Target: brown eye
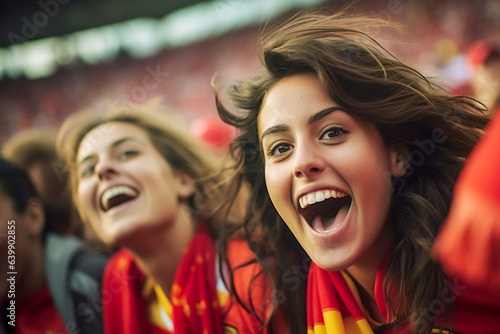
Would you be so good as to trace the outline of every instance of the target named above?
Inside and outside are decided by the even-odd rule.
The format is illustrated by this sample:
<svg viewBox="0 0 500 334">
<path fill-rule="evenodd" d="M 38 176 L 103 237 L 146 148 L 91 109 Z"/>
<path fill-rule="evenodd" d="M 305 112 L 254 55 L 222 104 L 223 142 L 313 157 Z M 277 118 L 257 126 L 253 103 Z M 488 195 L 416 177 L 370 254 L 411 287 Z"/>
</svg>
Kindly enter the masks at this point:
<svg viewBox="0 0 500 334">
<path fill-rule="evenodd" d="M 269 150 L 268 155 L 272 157 L 273 156 L 277 156 L 281 155 L 285 153 L 291 149 L 291 145 L 286 143 L 281 142 L 277 142 L 272 145 L 271 146 Z"/>
<path fill-rule="evenodd" d="M 321 136 L 321 139 L 325 139 L 330 140 L 328 139 L 333 139 L 337 140 L 343 138 L 348 132 L 347 130 L 342 127 L 338 126 L 334 126 L 325 130 Z"/>
</svg>

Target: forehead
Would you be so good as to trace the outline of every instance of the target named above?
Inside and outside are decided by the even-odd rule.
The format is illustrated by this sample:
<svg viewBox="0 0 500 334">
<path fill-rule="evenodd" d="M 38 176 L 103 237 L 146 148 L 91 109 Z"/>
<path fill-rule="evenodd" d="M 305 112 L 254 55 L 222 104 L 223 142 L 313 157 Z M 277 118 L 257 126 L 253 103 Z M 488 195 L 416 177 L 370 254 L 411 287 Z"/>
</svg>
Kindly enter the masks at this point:
<svg viewBox="0 0 500 334">
<path fill-rule="evenodd" d="M 108 122 L 98 126 L 89 131 L 82 139 L 78 148 L 77 158 L 80 159 L 84 156 L 101 150 L 105 150 L 114 145 L 116 142 L 126 138 L 137 141 L 141 144 L 149 145 L 151 142 L 148 133 L 142 128 L 131 123 L 123 122 Z"/>
<path fill-rule="evenodd" d="M 326 93 L 321 84 L 317 76 L 313 74 L 296 74 L 283 78 L 275 83 L 269 90 L 267 95 L 274 95 L 279 97 L 283 94 L 286 94 L 291 91 L 298 92 L 302 91 L 308 94 L 314 93 L 315 94 L 322 95 Z M 302 98 L 304 94 L 299 93 L 299 94 L 292 96 L 286 96 L 292 100 L 296 100 Z"/>
<path fill-rule="evenodd" d="M 278 82 L 269 90 L 264 99 L 258 121 L 260 134 L 266 127 L 271 126 L 275 123 L 280 123 L 284 120 L 290 121 L 298 117 L 309 117 L 311 114 L 336 105 L 321 85 L 317 77 L 311 74 L 295 75 L 282 79 Z"/>
</svg>

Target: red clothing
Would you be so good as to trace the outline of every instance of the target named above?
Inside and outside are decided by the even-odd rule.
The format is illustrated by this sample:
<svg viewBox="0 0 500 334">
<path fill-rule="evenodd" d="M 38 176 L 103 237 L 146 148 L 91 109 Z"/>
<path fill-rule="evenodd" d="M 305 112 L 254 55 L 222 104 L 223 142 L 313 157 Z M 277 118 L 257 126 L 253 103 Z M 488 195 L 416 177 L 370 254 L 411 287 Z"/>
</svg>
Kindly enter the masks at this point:
<svg viewBox="0 0 500 334">
<path fill-rule="evenodd" d="M 499 153 L 500 139 L 500 107 L 490 122 L 484 135 L 469 156 L 456 184 L 450 212 L 436 241 L 433 252 L 435 257 L 441 262 L 445 270 L 451 275 L 460 277 L 464 281 L 500 293 L 500 157 Z"/>
<path fill-rule="evenodd" d="M 263 272 L 255 278 L 256 274 L 262 271 L 261 265 L 257 263 L 253 263 L 249 265 L 243 265 L 255 259 L 255 255 L 250 250 L 245 240 L 233 240 L 228 243 L 227 254 L 230 266 L 233 270 L 233 281 L 241 302 L 249 309 L 251 304 L 255 307 L 255 311 L 260 319 L 268 320 L 272 304 L 272 288 L 268 278 Z M 237 329 L 237 331 L 228 331 L 228 326 L 223 328 L 229 333 L 258 333 L 265 334 L 269 333 L 269 329 L 259 330 L 260 325 L 258 320 L 254 317 L 249 315 L 247 311 L 237 302 L 233 295 L 223 312 L 225 314 L 223 323 Z M 273 325 L 274 333 L 288 333 L 288 328 L 282 314 L 278 311 L 274 318 Z M 229 278 L 224 281 L 229 282 Z M 241 264 L 242 268 L 238 268 Z"/>
<path fill-rule="evenodd" d="M 307 310 L 308 314 L 308 334 L 317 333 L 338 333 L 332 330 L 344 327 L 346 333 L 382 333 L 386 334 L 409 333 L 408 329 L 400 328 L 396 331 L 391 330 L 387 325 L 377 323 L 369 317 L 362 304 L 353 281 L 347 274 L 339 272 L 329 272 L 322 269 L 312 263 L 309 273 Z M 436 316 L 435 329 L 439 328 L 442 323 L 446 303 L 454 301 L 455 309 L 455 318 L 453 324 L 452 333 L 469 334 L 500 334 L 500 296 L 492 294 L 484 290 L 462 284 L 462 282 L 454 279 L 450 279 L 452 295 L 443 295 L 422 312 L 430 318 Z M 383 262 L 377 273 L 374 293 L 378 308 L 382 316 L 390 322 L 389 316 L 387 315 L 383 289 L 383 282 L 385 277 L 386 269 Z M 451 323 L 449 319 L 443 327 L 447 329 L 451 328 Z"/>
<path fill-rule="evenodd" d="M 217 294 L 216 255 L 213 241 L 202 231 L 196 234 L 184 254 L 176 274 L 170 295 L 173 308 L 173 324 L 175 333 L 221 333 L 225 331 L 229 333 L 267 333 L 267 330 L 259 330 L 260 324 L 254 316 L 251 316 L 231 295 L 222 306 Z M 142 293 L 146 277 L 137 266 L 129 252 L 123 249 L 113 256 L 108 265 L 104 277 L 103 297 L 105 332 L 111 334 L 117 333 L 126 334 L 151 333 L 157 334 L 169 332 L 151 324 L 148 318 L 147 305 Z M 271 291 L 261 274 L 251 287 L 253 304 L 259 307 L 259 315 L 267 315 L 270 309 Z M 234 272 L 234 283 L 245 305 L 250 305 L 246 298 L 251 274 L 255 273 L 259 269 L 259 265 L 250 265 Z M 228 248 L 229 259 L 231 267 L 244 263 L 254 257 L 244 241 L 229 241 Z M 286 332 L 286 325 L 279 328 Z"/>
<path fill-rule="evenodd" d="M 16 307 L 16 325 L 14 328 L 14 333 L 25 334 L 47 334 L 66 333 L 65 326 L 54 304 L 48 287 L 45 284 L 44 287 L 31 298 Z"/>
</svg>

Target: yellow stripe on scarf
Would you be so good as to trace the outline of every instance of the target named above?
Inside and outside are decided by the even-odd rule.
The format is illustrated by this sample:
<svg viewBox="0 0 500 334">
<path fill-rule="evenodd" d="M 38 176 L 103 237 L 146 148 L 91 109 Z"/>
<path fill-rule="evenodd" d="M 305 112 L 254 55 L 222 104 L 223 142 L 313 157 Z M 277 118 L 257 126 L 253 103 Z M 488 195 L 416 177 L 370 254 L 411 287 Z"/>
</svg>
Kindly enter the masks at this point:
<svg viewBox="0 0 500 334">
<path fill-rule="evenodd" d="M 314 324 L 314 330 L 308 329 L 307 334 L 345 334 L 342 316 L 340 312 L 336 310 L 328 310 L 323 313 L 324 324 Z"/>
<path fill-rule="evenodd" d="M 356 321 L 353 317 L 349 316 L 343 319 L 339 311 L 334 310 L 324 311 L 323 314 L 324 324 L 318 324 L 314 325 L 314 330 L 308 329 L 307 334 L 374 334 L 367 320 L 365 319 L 360 319 Z"/>
</svg>

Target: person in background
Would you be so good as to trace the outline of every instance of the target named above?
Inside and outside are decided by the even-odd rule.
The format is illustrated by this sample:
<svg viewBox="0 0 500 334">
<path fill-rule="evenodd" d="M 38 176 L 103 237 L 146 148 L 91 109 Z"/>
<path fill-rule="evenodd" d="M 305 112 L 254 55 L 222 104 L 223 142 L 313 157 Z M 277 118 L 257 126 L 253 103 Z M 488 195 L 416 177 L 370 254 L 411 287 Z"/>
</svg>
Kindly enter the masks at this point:
<svg viewBox="0 0 500 334">
<path fill-rule="evenodd" d="M 266 219 L 246 222 L 246 229 L 263 232 L 260 237 L 268 247 L 286 255 L 289 244 L 273 242 L 285 223 L 312 260 L 307 279 L 307 333 L 500 333 L 500 299 L 498 295 L 481 287 L 466 285 L 455 277 L 449 277 L 431 257 L 431 248 L 450 207 L 454 185 L 466 158 L 480 138 L 488 121 L 483 105 L 471 98 L 451 95 L 410 66 L 400 61 L 381 46 L 370 34 L 370 29 L 390 28 L 391 24 L 382 20 L 350 14 L 346 11 L 330 14 L 319 11 L 299 12 L 276 24 L 262 27 L 258 40 L 260 60 L 268 73 L 230 86 L 228 99 L 238 112 L 233 112 L 222 103 L 222 98 L 216 93 L 219 113 L 224 121 L 239 128 L 240 133 L 233 141 L 237 175 L 234 183 L 243 180 L 251 185 L 249 210 L 259 210 Z M 283 276 L 273 275 L 278 285 Z"/>
<path fill-rule="evenodd" d="M 490 116 L 496 113 L 500 107 L 500 46 L 497 42 L 481 40 L 472 44 L 469 48 L 467 54 L 473 69 L 473 75 L 471 82 L 473 93 L 476 98 L 488 107 Z"/>
<path fill-rule="evenodd" d="M 83 220 L 104 243 L 121 248 L 113 257 L 106 269 L 104 281 L 104 320 L 106 333 L 248 333 L 285 333 L 287 329 L 274 305 L 271 288 L 259 265 L 243 239 L 222 240 L 226 230 L 232 228 L 230 222 L 238 222 L 244 214 L 240 204 L 226 209 L 228 188 L 220 186 L 224 180 L 220 168 L 221 159 L 203 145 L 172 115 L 160 109 L 143 106 L 133 110 L 97 115 L 90 112 L 77 113 L 64 122 L 58 135 L 57 147 L 60 155 L 70 168 L 70 180 L 73 199 Z"/>
<path fill-rule="evenodd" d="M 68 190 L 68 174 L 66 169 L 58 159 L 55 147 L 56 131 L 30 129 L 21 131 L 15 134 L 4 143 L 2 147 L 2 155 L 7 159 L 26 171 L 31 179 L 38 193 L 46 205 L 46 209 L 52 218 L 50 224 L 55 224 L 51 229 L 57 233 L 64 235 L 70 235 L 83 236 L 82 225 L 74 208 L 72 205 Z"/>
<path fill-rule="evenodd" d="M 103 333 L 102 319 L 101 284 L 103 272 L 108 258 L 104 255 L 87 253 L 78 238 L 58 235 L 50 231 L 43 201 L 37 194 L 34 186 L 25 172 L 1 157 L 0 162 L 0 246 L 1 250 L 0 269 L 2 277 L 0 281 L 0 295 L 2 319 L 0 329 L 1 333 L 80 333 L 94 334 Z"/>
<path fill-rule="evenodd" d="M 451 275 L 459 277 L 470 285 L 485 287 L 494 292 L 500 293 L 500 259 L 498 255 L 500 251 L 500 172 L 500 157 L 497 153 L 500 141 L 500 113 L 496 113 L 488 125 L 485 133 L 468 158 L 455 186 L 452 203 L 450 211 L 433 247 L 433 256 L 442 263 L 445 270 Z"/>
</svg>

